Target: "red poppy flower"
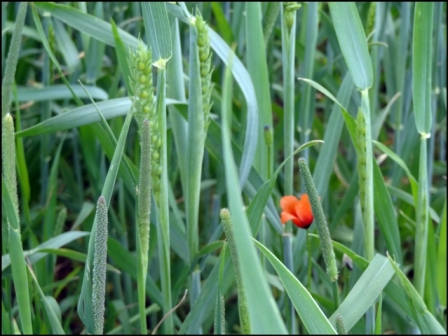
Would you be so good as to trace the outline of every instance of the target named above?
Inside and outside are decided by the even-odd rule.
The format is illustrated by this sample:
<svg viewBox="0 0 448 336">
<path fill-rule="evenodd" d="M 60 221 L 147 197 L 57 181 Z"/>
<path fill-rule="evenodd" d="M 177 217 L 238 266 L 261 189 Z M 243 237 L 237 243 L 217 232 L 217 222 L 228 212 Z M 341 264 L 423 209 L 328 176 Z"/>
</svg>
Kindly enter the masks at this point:
<svg viewBox="0 0 448 336">
<path fill-rule="evenodd" d="M 280 201 L 280 205 L 282 210 L 281 215 L 281 221 L 284 225 L 288 220 L 292 220 L 295 225 L 300 228 L 307 229 L 312 223 L 314 218 L 309 200 L 307 194 L 303 194 L 300 199 L 294 196 L 286 196 L 282 197 Z"/>
</svg>

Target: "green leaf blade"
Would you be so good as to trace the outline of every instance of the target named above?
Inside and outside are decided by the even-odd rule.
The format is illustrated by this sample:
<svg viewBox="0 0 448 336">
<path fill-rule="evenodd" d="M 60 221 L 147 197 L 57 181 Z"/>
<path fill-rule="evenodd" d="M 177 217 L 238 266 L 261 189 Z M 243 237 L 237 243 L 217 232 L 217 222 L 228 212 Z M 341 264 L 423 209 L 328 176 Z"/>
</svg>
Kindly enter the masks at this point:
<svg viewBox="0 0 448 336">
<path fill-rule="evenodd" d="M 365 34 L 356 6 L 354 2 L 330 2 L 329 5 L 334 26 L 340 47 L 345 60 L 353 79 L 353 81 L 358 90 L 363 91 L 371 87 L 373 83 L 373 71 L 370 57 L 367 46 L 367 42 Z"/>
</svg>

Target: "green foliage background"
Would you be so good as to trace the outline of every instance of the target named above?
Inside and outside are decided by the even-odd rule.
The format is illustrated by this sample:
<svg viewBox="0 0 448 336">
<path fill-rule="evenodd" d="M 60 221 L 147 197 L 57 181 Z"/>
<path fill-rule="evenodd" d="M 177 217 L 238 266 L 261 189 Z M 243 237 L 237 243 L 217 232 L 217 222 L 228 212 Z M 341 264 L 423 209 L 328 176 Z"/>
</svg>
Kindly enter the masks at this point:
<svg viewBox="0 0 448 336">
<path fill-rule="evenodd" d="M 338 12 L 324 3 L 305 3 L 291 14 L 279 3 L 168 3 L 160 9 L 170 25 L 160 28 L 156 15 L 139 3 L 73 3 L 68 4 L 30 3 L 21 35 L 13 88 L 4 80 L 1 91 L 10 94 L 12 107 L 2 105 L 2 117 L 10 110 L 15 122 L 21 241 L 29 269 L 25 288 L 17 288 L 10 264 L 21 252 L 7 240 L 14 211 L 6 186 L 2 191 L 2 333 L 24 332 L 24 317 L 19 317 L 17 291 L 30 291 L 32 333 L 62 332 L 76 334 L 87 331 L 77 313 L 97 199 L 107 191 L 109 228 L 104 333 L 141 333 L 140 318 L 146 314 L 148 331 L 152 332 L 170 309 L 176 307 L 156 333 L 213 333 L 217 298 L 225 297 L 225 331 L 238 334 L 241 330 L 233 268 L 220 221 L 220 208 L 231 208 L 238 258 L 247 299 L 252 332 L 335 333 L 335 315 L 341 314 L 350 333 L 377 333 L 446 332 L 446 25 L 446 3 L 434 3 L 431 12 L 434 27 L 422 37 L 414 32 L 415 3 L 357 3 Z M 131 109 L 128 52 L 137 48 L 139 38 L 167 61 L 167 70 L 153 69 L 156 96 L 166 89 L 166 100 L 157 108 L 167 112 L 163 146 L 166 150 L 166 180 L 161 181 L 166 193 L 168 219 L 152 200 L 150 220 L 149 266 L 145 289 L 146 312 L 137 305 L 136 189 L 140 156 L 138 125 L 132 121 L 127 132 L 126 116 Z M 305 158 L 320 197 L 336 255 L 339 275 L 336 285 L 327 277 L 315 224 L 308 231 L 280 224 L 279 201 L 282 195 L 306 193 L 297 162 L 299 155 Z M 373 156 L 372 181 L 373 236 L 375 257 L 369 256 L 359 196 L 358 175 L 357 115 L 360 107 L 369 108 Z M 344 54 L 337 22 L 349 33 L 350 13 L 360 17 L 362 39 L 366 36 L 373 77 L 366 99 L 356 88 L 362 67 L 353 61 L 358 54 Z M 213 68 L 210 87 L 201 87 L 191 53 L 196 38 L 190 27 L 197 8 L 208 25 Z M 2 67 L 4 75 L 18 10 L 17 3 L 2 3 Z M 193 137 L 205 127 L 193 119 L 202 109 L 202 90 L 211 90 L 211 121 L 203 140 Z M 415 82 L 425 82 L 430 95 L 424 98 L 429 110 L 413 111 L 418 99 Z M 424 72 L 418 73 L 412 62 L 425 62 L 425 54 L 431 62 Z M 264 128 L 267 124 L 273 132 L 273 147 L 266 146 Z M 285 35 L 286 15 L 294 15 L 293 33 Z M 112 170 L 114 153 L 119 167 L 117 179 L 105 179 Z M 353 271 L 344 266 L 343 254 L 353 261 Z M 303 145 L 300 153 L 285 163 L 289 155 Z M 422 128 L 430 137 L 421 141 Z M 428 220 L 420 220 L 427 209 Z M 196 186 L 200 197 L 194 202 Z M 187 288 L 189 299 L 182 299 Z"/>
</svg>

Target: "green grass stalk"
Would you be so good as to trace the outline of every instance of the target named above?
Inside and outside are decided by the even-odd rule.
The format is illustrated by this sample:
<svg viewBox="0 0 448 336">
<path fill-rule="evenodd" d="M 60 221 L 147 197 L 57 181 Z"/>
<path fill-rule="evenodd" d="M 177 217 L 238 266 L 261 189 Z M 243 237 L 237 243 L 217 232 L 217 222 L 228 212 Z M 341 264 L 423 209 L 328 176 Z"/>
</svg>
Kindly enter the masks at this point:
<svg viewBox="0 0 448 336">
<path fill-rule="evenodd" d="M 245 23 L 246 48 L 247 58 L 247 69 L 253 82 L 258 110 L 258 123 L 256 127 L 258 135 L 257 142 L 259 144 L 256 148 L 253 165 L 263 179 L 266 180 L 268 167 L 265 166 L 267 153 L 266 147 L 261 145 L 264 137 L 263 126 L 268 125 L 272 126 L 272 115 L 270 87 L 267 62 L 265 51 L 266 49 L 263 33 L 261 11 L 261 4 L 258 2 L 245 2 L 245 8 L 246 14 L 244 19 Z"/>
<path fill-rule="evenodd" d="M 425 286 L 425 276 L 427 253 L 428 221 L 428 187 L 427 164 L 427 139 L 422 135 L 420 142 L 419 176 L 418 177 L 418 205 L 416 209 L 415 249 L 414 274 L 414 284 L 418 293 L 423 297 Z"/>
<path fill-rule="evenodd" d="M 166 68 L 159 68 L 157 74 L 158 74 L 157 81 L 157 115 L 159 122 L 161 133 L 161 175 L 160 192 L 157 199 L 159 211 L 160 226 L 162 241 L 159 241 L 159 253 L 162 284 L 163 301 L 163 310 L 164 314 L 168 314 L 172 309 L 171 278 L 170 247 L 169 222 L 169 195 L 167 157 L 166 119 Z M 165 333 L 170 334 L 174 333 L 173 324 L 173 317 L 170 313 L 164 321 L 165 329 Z"/>
<path fill-rule="evenodd" d="M 380 293 L 378 303 L 378 307 L 376 316 L 375 329 L 375 334 L 379 335 L 383 334 L 382 329 L 382 304 L 383 300 L 382 297 L 382 293 Z"/>
<path fill-rule="evenodd" d="M 364 197 L 361 201 L 363 211 L 364 231 L 364 239 L 366 258 L 368 260 L 372 260 L 374 256 L 374 247 L 375 243 L 374 238 L 374 209 L 373 186 L 373 156 L 372 147 L 370 107 L 368 90 L 361 91 L 362 98 L 361 109 L 365 123 L 365 138 L 364 142 L 365 146 L 365 158 L 357 158 L 365 163 L 365 177 L 364 184 L 365 193 Z"/>
<path fill-rule="evenodd" d="M 284 258 L 284 263 L 287 268 L 293 273 L 293 259 L 292 246 L 293 240 L 292 233 L 283 233 L 282 238 Z M 286 310 L 290 317 L 290 333 L 293 334 L 297 333 L 297 325 L 295 315 L 295 309 L 291 301 Z"/>
<path fill-rule="evenodd" d="M 225 333 L 225 301 L 223 296 L 219 294 L 219 297 L 217 297 L 215 308 L 214 329 L 214 334 L 217 335 L 221 334 L 224 335 Z"/>
<path fill-rule="evenodd" d="M 272 161 L 273 153 L 272 149 L 273 145 L 273 134 L 272 127 L 268 125 L 264 125 L 264 137 L 265 143 L 267 150 L 267 179 L 270 180 L 272 175 L 273 166 Z M 262 216 L 259 229 L 259 233 L 258 235 L 260 239 L 258 240 L 264 245 L 266 245 L 266 238 L 267 228 L 266 226 L 267 224 L 265 216 Z M 264 255 L 260 253 L 260 261 L 263 269 L 265 269 L 266 263 L 266 259 Z"/>
<path fill-rule="evenodd" d="M 340 304 L 339 295 L 339 291 L 338 282 L 336 281 L 334 282 L 332 282 L 333 298 L 334 306 L 336 310 L 338 308 Z"/>
<path fill-rule="evenodd" d="M 295 88 L 294 81 L 295 68 L 294 67 L 295 53 L 296 19 L 296 11 L 300 6 L 293 3 L 282 3 L 280 7 L 282 28 L 282 58 L 283 62 L 284 94 L 284 157 L 287 158 L 293 153 L 294 145 L 294 93 Z M 292 228 L 291 220 L 283 226 L 283 238 L 284 261 L 285 265 L 289 270 L 293 271 L 292 237 L 291 238 Z M 293 170 L 294 160 L 289 160 L 285 164 L 284 187 L 284 195 L 293 195 Z M 297 329 L 294 306 L 290 300 L 289 305 L 286 310 L 290 313 L 290 333 L 297 333 Z"/>
<path fill-rule="evenodd" d="M 282 38 L 282 58 L 284 66 L 283 68 L 284 88 L 284 157 L 286 158 L 293 154 L 294 140 L 294 84 L 294 70 L 296 25 L 295 22 L 295 15 L 293 15 L 284 8 L 284 6 L 281 6 Z M 293 159 L 285 163 L 284 191 L 284 195 L 293 195 Z M 290 220 L 284 228 L 284 232 L 291 232 L 292 228 Z"/>
<path fill-rule="evenodd" d="M 304 54 L 304 60 L 301 66 L 302 70 L 300 75 L 306 78 L 313 79 L 314 65 L 316 57 L 318 30 L 319 22 L 318 7 L 318 3 L 314 2 L 308 2 L 304 7 L 302 11 L 301 30 L 299 39 L 300 43 L 306 46 Z M 300 82 L 301 90 L 299 109 L 299 119 L 297 125 L 301 129 L 300 136 L 300 143 L 307 143 L 312 133 L 312 126 L 315 112 L 314 103 L 315 92 L 313 87 Z M 309 155 L 309 148 L 305 148 L 302 154 L 304 158 L 308 161 Z M 301 185 L 302 191 L 303 189 L 303 185 Z"/>
<path fill-rule="evenodd" d="M 417 130 L 420 135 L 420 153 L 418 187 L 418 198 L 416 212 L 415 258 L 414 265 L 414 283 L 417 291 L 423 298 L 425 289 L 428 227 L 429 223 L 428 216 L 429 206 L 428 201 L 429 193 L 428 182 L 427 139 L 430 137 L 432 125 L 432 106 L 431 102 L 432 92 L 432 81 L 431 77 L 432 73 L 432 41 L 434 13 L 434 3 L 416 3 L 414 14 L 413 57 L 412 63 L 413 77 L 412 89 L 415 121 Z"/>
<path fill-rule="evenodd" d="M 308 234 L 308 232 L 306 232 L 306 236 L 307 254 L 307 283 L 308 289 L 310 292 L 312 285 L 312 260 L 311 243 L 310 238 Z"/>
</svg>

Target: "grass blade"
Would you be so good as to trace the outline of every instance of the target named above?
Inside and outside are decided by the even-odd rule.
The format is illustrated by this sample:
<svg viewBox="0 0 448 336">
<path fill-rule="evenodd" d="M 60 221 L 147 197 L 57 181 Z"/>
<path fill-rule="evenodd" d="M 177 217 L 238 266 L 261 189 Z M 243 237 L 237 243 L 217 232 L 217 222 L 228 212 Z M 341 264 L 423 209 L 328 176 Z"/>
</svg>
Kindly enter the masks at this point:
<svg viewBox="0 0 448 336">
<path fill-rule="evenodd" d="M 141 2 L 143 18 L 145 25 L 148 45 L 151 45 L 151 50 L 153 54 L 153 58 L 154 66 L 164 68 L 166 63 L 172 57 L 172 48 L 170 28 L 165 3 L 161 2 Z"/>
<path fill-rule="evenodd" d="M 352 76 L 354 84 L 361 92 L 372 86 L 373 80 L 373 73 L 371 61 L 367 46 L 367 42 L 364 30 L 356 6 L 354 2 L 330 2 L 329 6 L 334 26 L 340 47 L 346 63 Z"/>
<path fill-rule="evenodd" d="M 416 3 L 414 17 L 413 55 L 412 67 L 413 73 L 413 98 L 415 119 L 417 130 L 424 137 L 429 137 L 432 123 L 431 102 L 431 95 L 432 81 L 431 77 L 432 71 L 431 63 L 432 55 L 432 40 L 433 26 L 434 2 L 428 2 L 426 3 Z"/>
<path fill-rule="evenodd" d="M 19 222 L 12 200 L 6 186 L 4 179 L 2 177 L 2 200 L 5 207 L 9 225 L 8 226 L 9 245 L 12 269 L 13 281 L 18 304 L 22 328 L 22 333 L 32 334 L 33 332 L 31 318 L 31 303 L 29 295 L 28 280 L 21 238 Z"/>
<path fill-rule="evenodd" d="M 388 259 L 381 255 L 377 254 L 359 279 L 356 284 L 336 311 L 332 315 L 330 318 L 331 323 L 336 327 L 336 317 L 338 314 L 343 317 L 347 331 L 349 331 L 374 303 L 381 292 L 395 273 L 394 269 Z M 362 296 L 363 300 L 358 299 Z"/>
<path fill-rule="evenodd" d="M 256 253 L 254 246 L 250 240 L 251 235 L 250 228 L 247 218 L 242 209 L 242 202 L 239 185 L 238 181 L 231 147 L 229 121 L 231 113 L 231 83 L 230 70 L 228 66 L 226 73 L 224 87 L 222 112 L 223 110 L 223 122 L 222 139 L 224 150 L 224 161 L 226 172 L 226 183 L 229 200 L 229 207 L 231 212 L 235 230 L 235 243 L 237 248 L 238 254 L 251 262 L 243 263 L 239 257 L 240 268 L 242 272 L 243 285 L 246 295 L 252 329 L 253 333 L 279 333 L 283 334 L 287 332 L 277 307 L 274 301 L 261 267 L 260 261 Z M 256 283 L 252 280 L 256 278 Z"/>
<path fill-rule="evenodd" d="M 332 326 L 310 294 L 306 289 L 278 258 L 263 245 L 253 238 L 254 243 L 272 264 L 280 278 L 295 308 L 307 330 L 311 334 L 336 334 L 336 333 Z"/>
</svg>

